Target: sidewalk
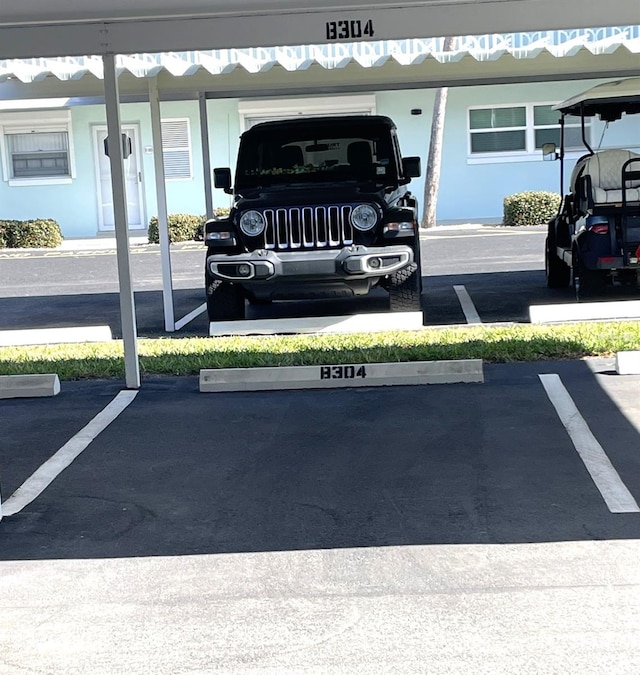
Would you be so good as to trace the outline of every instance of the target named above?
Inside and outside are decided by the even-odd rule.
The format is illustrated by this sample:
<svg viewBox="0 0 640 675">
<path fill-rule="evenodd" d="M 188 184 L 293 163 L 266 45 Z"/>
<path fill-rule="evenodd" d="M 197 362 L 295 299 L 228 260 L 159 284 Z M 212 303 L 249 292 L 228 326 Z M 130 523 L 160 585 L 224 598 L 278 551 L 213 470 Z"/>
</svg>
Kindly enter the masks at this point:
<svg viewBox="0 0 640 675">
<path fill-rule="evenodd" d="M 64 239 L 58 250 L 93 250 L 116 249 L 116 238 L 115 237 L 99 237 L 80 239 Z M 129 241 L 131 247 L 149 244 L 147 235 L 141 236 L 130 236 Z"/>
</svg>

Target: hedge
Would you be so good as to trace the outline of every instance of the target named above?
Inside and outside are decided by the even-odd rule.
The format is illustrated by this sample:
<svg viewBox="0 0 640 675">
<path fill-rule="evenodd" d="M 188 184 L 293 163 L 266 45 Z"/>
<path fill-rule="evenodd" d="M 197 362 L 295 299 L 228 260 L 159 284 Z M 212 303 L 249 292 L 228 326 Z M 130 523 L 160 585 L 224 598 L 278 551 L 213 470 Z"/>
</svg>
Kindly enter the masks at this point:
<svg viewBox="0 0 640 675">
<path fill-rule="evenodd" d="M 562 197 L 558 193 L 543 191 L 526 191 L 505 197 L 503 201 L 504 211 L 503 224 L 511 226 L 527 226 L 545 224 L 557 214 Z"/>
<path fill-rule="evenodd" d="M 168 214 L 168 221 L 169 239 L 171 243 L 194 240 L 202 240 L 203 236 L 203 228 L 207 216 L 178 213 L 180 214 Z M 150 219 L 148 230 L 148 239 L 149 243 L 159 243 L 158 220 L 155 216 Z M 219 208 L 214 210 L 214 217 L 218 217 L 229 213 L 229 208 Z"/>
<path fill-rule="evenodd" d="M 55 248 L 60 246 L 63 240 L 59 224 L 55 220 L 45 218 L 22 221 L 16 220 L 0 220 L 0 248 Z"/>
</svg>

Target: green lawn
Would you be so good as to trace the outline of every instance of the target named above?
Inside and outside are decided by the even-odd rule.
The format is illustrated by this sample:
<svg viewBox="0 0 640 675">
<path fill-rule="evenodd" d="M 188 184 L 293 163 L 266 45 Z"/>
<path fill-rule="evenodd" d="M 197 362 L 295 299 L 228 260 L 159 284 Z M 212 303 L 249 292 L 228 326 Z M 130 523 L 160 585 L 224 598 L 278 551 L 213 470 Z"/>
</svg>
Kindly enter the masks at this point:
<svg viewBox="0 0 640 675">
<path fill-rule="evenodd" d="M 143 374 L 194 375 L 202 368 L 248 367 L 390 362 L 478 358 L 490 363 L 545 360 L 572 359 L 593 356 L 609 356 L 619 351 L 640 349 L 640 322 L 624 321 L 542 326 L 528 324 L 440 328 L 429 328 L 418 331 L 397 331 L 381 333 L 252 337 L 139 339 L 140 366 Z M 55 372 L 64 380 L 90 378 L 119 378 L 124 376 L 122 341 L 100 343 L 0 348 L 0 375 Z"/>
</svg>

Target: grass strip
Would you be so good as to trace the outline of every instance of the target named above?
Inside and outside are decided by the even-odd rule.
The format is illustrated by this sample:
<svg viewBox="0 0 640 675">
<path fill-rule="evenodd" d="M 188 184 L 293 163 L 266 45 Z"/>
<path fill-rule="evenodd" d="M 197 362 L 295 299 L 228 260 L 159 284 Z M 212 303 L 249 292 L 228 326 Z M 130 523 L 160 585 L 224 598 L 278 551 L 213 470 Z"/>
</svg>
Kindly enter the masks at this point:
<svg viewBox="0 0 640 675">
<path fill-rule="evenodd" d="M 610 356 L 619 351 L 640 349 L 640 322 L 622 321 L 539 326 L 527 324 L 441 328 L 428 328 L 418 331 L 393 331 L 381 333 L 209 338 L 167 338 L 138 340 L 141 374 L 194 375 L 204 368 L 257 367 L 442 360 L 478 358 L 490 363 L 570 359 L 594 356 Z M 56 372 L 62 380 L 124 377 L 123 350 L 122 342 L 117 340 L 106 343 L 96 343 L 0 348 L 0 375 Z"/>
</svg>

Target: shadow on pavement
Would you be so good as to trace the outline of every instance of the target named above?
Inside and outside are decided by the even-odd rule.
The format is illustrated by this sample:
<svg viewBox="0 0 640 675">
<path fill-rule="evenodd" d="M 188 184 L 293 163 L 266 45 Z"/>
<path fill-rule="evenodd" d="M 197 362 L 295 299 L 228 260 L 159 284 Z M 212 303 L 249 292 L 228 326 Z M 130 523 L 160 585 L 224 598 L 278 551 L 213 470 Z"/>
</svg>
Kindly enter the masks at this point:
<svg viewBox="0 0 640 675">
<path fill-rule="evenodd" d="M 584 362 L 560 362 L 486 366 L 486 384 L 199 395 L 196 378 L 149 378 L 133 404 L 33 503 L 1 523 L 1 559 L 101 558 L 425 544 L 473 544 L 640 538 L 640 514 L 611 514 L 579 458 L 538 380 L 538 372 L 558 373 L 631 492 L 640 500 L 640 457 L 636 451 L 639 435 Z M 104 405 L 114 392 L 113 382 L 66 383 L 62 395 L 48 402 L 15 401 L 0 409 L 0 423 L 14 441 L 0 453 L 1 466 L 14 467 L 4 472 L 3 493 L 5 497 L 65 440 Z M 39 422 L 20 437 L 28 418 Z"/>
</svg>

